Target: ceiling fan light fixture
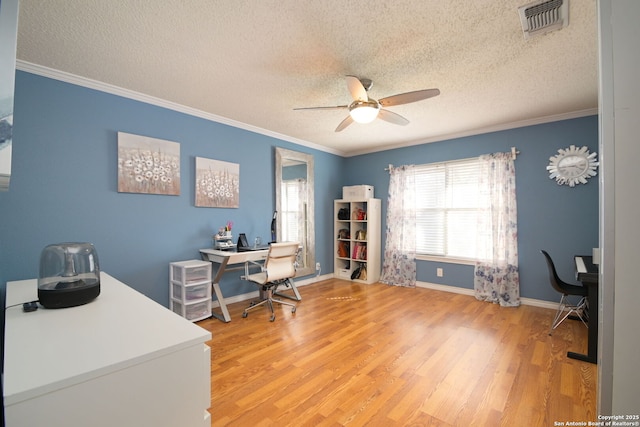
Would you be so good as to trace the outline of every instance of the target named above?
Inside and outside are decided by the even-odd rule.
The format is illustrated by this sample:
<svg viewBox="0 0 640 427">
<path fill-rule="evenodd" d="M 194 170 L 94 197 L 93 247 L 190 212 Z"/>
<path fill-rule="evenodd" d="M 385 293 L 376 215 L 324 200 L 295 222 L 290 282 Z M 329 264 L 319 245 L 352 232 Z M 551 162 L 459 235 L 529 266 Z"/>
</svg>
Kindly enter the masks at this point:
<svg viewBox="0 0 640 427">
<path fill-rule="evenodd" d="M 377 116 L 379 112 L 380 107 L 378 103 L 374 101 L 355 101 L 350 105 L 349 109 L 349 113 L 355 122 L 363 124 L 369 123 L 373 121 Z"/>
<path fill-rule="evenodd" d="M 346 75 L 347 83 L 347 87 L 353 101 L 348 105 L 340 105 L 332 107 L 318 107 L 296 108 L 294 110 L 325 109 L 344 109 L 348 108 L 350 115 L 343 119 L 334 131 L 339 133 L 354 122 L 364 124 L 369 123 L 378 118 L 382 120 L 396 125 L 405 126 L 409 124 L 409 120 L 398 114 L 386 109 L 386 107 L 406 104 L 415 102 L 434 97 L 440 95 L 440 90 L 436 88 L 419 90 L 388 96 L 379 100 L 369 98 L 367 92 L 372 86 L 372 80 Z"/>
</svg>

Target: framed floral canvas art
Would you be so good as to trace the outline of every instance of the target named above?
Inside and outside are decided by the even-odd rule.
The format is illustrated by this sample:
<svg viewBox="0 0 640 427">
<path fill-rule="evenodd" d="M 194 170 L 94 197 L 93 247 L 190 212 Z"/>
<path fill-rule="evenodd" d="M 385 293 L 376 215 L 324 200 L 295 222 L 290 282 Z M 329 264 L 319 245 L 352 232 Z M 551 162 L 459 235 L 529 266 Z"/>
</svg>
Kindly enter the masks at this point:
<svg viewBox="0 0 640 427">
<path fill-rule="evenodd" d="M 195 206 L 200 207 L 208 207 L 239 208 L 239 164 L 197 157 L 196 162 L 195 191 Z"/>
<path fill-rule="evenodd" d="M 118 132 L 118 192 L 155 194 L 168 195 L 180 195 L 180 143 L 148 137 Z"/>
</svg>

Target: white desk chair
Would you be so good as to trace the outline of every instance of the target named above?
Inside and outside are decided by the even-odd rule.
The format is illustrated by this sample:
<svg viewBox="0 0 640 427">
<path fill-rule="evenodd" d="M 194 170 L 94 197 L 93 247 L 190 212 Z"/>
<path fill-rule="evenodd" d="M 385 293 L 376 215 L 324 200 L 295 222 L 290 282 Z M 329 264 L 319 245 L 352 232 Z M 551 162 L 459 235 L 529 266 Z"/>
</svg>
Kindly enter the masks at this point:
<svg viewBox="0 0 640 427">
<path fill-rule="evenodd" d="M 299 248 L 299 242 L 284 242 L 280 243 L 271 243 L 267 257 L 259 273 L 251 274 L 244 277 L 245 279 L 255 283 L 260 288 L 262 300 L 256 303 L 252 303 L 242 314 L 243 318 L 247 317 L 250 310 L 263 305 L 267 305 L 271 312 L 270 321 L 274 322 L 275 316 L 273 305 L 274 302 L 292 307 L 291 312 L 296 313 L 296 305 L 288 302 L 273 298 L 274 289 L 279 285 L 294 277 L 296 268 L 296 259 Z"/>
</svg>

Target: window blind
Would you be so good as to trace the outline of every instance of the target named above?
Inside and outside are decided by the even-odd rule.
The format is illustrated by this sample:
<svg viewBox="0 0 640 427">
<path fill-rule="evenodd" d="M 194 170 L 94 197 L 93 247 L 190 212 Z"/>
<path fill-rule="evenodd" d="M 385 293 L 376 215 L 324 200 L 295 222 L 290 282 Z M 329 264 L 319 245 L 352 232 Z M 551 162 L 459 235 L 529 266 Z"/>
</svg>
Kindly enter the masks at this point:
<svg viewBox="0 0 640 427">
<path fill-rule="evenodd" d="M 477 188 L 479 169 L 479 159 L 469 159 L 458 161 L 417 166 L 415 179 L 416 203 L 416 253 L 428 255 L 472 259 L 476 257 L 476 234 L 478 207 L 478 193 Z"/>
<path fill-rule="evenodd" d="M 284 210 L 281 214 L 283 228 L 281 231 L 282 241 L 299 241 L 298 222 L 299 224 L 298 218 L 300 209 L 299 204 L 300 185 L 297 180 L 282 181 L 281 192 L 285 203 Z"/>
</svg>

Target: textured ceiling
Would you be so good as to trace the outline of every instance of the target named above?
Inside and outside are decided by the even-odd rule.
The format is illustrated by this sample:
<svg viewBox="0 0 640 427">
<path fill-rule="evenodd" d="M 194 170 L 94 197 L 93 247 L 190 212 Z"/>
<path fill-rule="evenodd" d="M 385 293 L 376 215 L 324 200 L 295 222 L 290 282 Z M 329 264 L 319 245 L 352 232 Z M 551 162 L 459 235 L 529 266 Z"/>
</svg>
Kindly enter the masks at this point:
<svg viewBox="0 0 640 427">
<path fill-rule="evenodd" d="M 525 41 L 517 10 L 529 0 L 419 0 L 355 1 L 333 0 L 310 1 L 288 0 L 135 0 L 114 2 L 102 0 L 20 0 L 17 58 L 23 67 L 52 69 L 160 99 L 239 126 L 346 155 L 435 140 L 534 121 L 551 116 L 580 116 L 597 109 L 597 43 L 596 0 L 570 0 L 569 26 Z M 366 125 L 354 124 L 338 134 L 334 130 L 346 115 L 346 110 L 292 110 L 297 107 L 345 105 L 351 102 L 344 75 L 354 75 L 374 80 L 369 95 L 375 99 L 419 89 L 440 88 L 440 97 L 388 108 L 411 121 L 406 127 L 378 120 Z"/>
</svg>

